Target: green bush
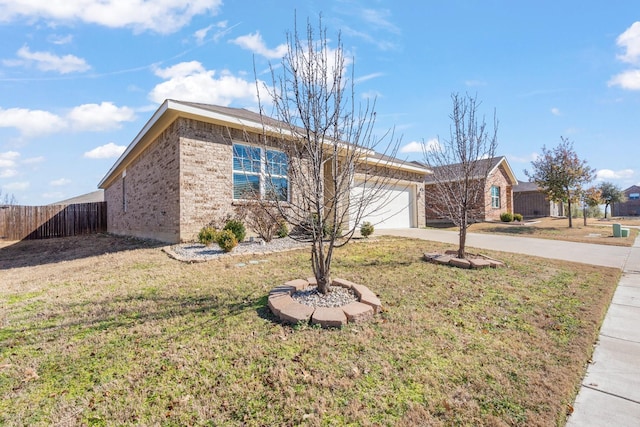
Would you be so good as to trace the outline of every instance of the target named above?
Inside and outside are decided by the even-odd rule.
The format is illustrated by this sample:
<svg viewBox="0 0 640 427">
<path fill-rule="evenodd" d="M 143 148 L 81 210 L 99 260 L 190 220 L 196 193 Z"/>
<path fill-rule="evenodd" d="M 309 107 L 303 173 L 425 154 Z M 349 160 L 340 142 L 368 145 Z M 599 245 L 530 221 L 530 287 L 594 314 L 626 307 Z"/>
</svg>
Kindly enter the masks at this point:
<svg viewBox="0 0 640 427">
<path fill-rule="evenodd" d="M 227 230 L 232 232 L 236 239 L 236 243 L 243 241 L 246 235 L 246 229 L 243 223 L 239 220 L 233 219 L 229 219 L 226 223 L 223 230 Z"/>
<path fill-rule="evenodd" d="M 518 221 L 519 222 L 523 220 L 523 218 L 522 214 L 516 213 L 514 214 L 513 215 L 513 219 L 514 221 Z"/>
<path fill-rule="evenodd" d="M 283 238 L 288 236 L 289 234 L 289 232 L 287 224 L 285 221 L 281 221 L 280 220 L 279 225 L 277 232 L 277 237 L 279 238 Z"/>
<path fill-rule="evenodd" d="M 230 230 L 223 230 L 217 234 L 217 242 L 221 249 L 225 252 L 230 252 L 238 245 L 238 241 L 234 233 Z"/>
<path fill-rule="evenodd" d="M 369 222 L 367 221 L 361 224 L 360 233 L 363 237 L 368 238 L 374 231 L 374 226 Z"/>
<path fill-rule="evenodd" d="M 217 236 L 218 232 L 215 227 L 209 226 L 204 226 L 198 234 L 198 240 L 199 242 L 208 246 L 217 240 Z"/>
<path fill-rule="evenodd" d="M 505 212 L 500 215 L 501 222 L 512 222 L 514 218 L 512 213 L 508 212 Z"/>
</svg>

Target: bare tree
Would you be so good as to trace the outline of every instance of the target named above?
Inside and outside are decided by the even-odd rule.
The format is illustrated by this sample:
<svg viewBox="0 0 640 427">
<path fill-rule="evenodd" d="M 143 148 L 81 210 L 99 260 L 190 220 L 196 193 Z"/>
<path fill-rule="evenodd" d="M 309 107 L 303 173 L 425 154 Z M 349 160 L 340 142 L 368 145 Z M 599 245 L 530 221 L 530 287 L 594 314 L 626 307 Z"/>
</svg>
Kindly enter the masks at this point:
<svg viewBox="0 0 640 427">
<path fill-rule="evenodd" d="M 486 180 L 493 165 L 492 161 L 496 153 L 498 123 L 494 112 L 493 128 L 488 130 L 484 117 L 478 119 L 477 112 L 480 105 L 474 96 L 467 95 L 463 96 L 456 93 L 451 95 L 453 106 L 451 117 L 450 138 L 431 145 L 423 144 L 423 157 L 426 164 L 434 173 L 428 177 L 427 183 L 432 184 L 432 190 L 427 192 L 426 198 L 431 209 L 457 226 L 459 231 L 459 239 L 458 258 L 465 258 L 466 233 L 469 225 L 484 214 L 485 206 Z"/>
<path fill-rule="evenodd" d="M 14 194 L 5 193 L 3 194 L 1 188 L 0 191 L 0 205 L 6 206 L 9 205 L 15 205 L 16 203 L 16 199 Z"/>
<path fill-rule="evenodd" d="M 320 16 L 317 33 L 308 20 L 305 37 L 301 37 L 296 26 L 293 32 L 287 34 L 287 52 L 280 66 L 271 65 L 272 85 L 265 88 L 269 98 L 266 103 L 260 100 L 260 112 L 263 122 L 263 153 L 276 146 L 282 154 L 273 153 L 266 160 L 265 176 L 266 186 L 258 196 L 265 207 L 275 206 L 280 217 L 312 242 L 311 263 L 319 292 L 326 294 L 331 290 L 331 267 L 334 249 L 348 242 L 373 201 L 384 204 L 381 188 L 397 180 L 390 174 L 381 177 L 382 164 L 397 151 L 399 141 L 394 141 L 392 131 L 377 139 L 373 132 L 375 120 L 374 102 L 362 105 L 356 102 L 352 73 L 348 75 L 347 70 L 352 60 L 346 57 L 339 33 L 336 49 L 330 48 L 326 32 Z M 363 189 L 359 194 L 350 190 L 356 177 Z M 385 142 L 384 155 L 376 155 L 374 150 Z M 267 105 L 272 105 L 273 113 L 268 115 L 263 111 Z M 281 180 L 286 175 L 288 181 Z"/>
</svg>

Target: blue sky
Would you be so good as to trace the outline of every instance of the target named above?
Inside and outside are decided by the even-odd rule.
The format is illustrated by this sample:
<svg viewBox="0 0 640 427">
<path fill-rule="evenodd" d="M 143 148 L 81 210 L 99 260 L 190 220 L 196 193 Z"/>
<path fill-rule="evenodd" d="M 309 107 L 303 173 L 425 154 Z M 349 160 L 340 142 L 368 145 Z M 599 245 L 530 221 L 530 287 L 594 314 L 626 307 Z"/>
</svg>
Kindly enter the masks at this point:
<svg viewBox="0 0 640 427">
<path fill-rule="evenodd" d="M 320 12 L 332 41 L 340 30 L 344 47 L 353 58 L 358 100 L 376 97 L 379 134 L 393 126 L 402 138 L 400 157 L 420 160 L 419 142 L 449 136 L 452 91 L 476 95 L 489 122 L 495 108 L 500 124 L 498 154 L 506 156 L 519 180 L 543 145 L 554 147 L 563 135 L 573 141 L 576 153 L 598 171 L 598 179 L 613 182 L 623 188 L 640 183 L 640 7 L 637 0 L 593 1 L 550 1 L 466 0 L 436 1 L 378 0 L 297 1 L 289 0 L 240 1 L 202 0 L 74 0 L 58 1 L 0 0 L 0 190 L 16 197 L 18 204 L 33 205 L 46 204 L 96 190 L 99 181 L 165 98 L 256 109 L 254 62 L 260 80 L 269 81 L 268 66 L 280 63 L 287 30 L 293 30 L 295 12 L 303 29 L 308 16 L 315 23 Z"/>
</svg>

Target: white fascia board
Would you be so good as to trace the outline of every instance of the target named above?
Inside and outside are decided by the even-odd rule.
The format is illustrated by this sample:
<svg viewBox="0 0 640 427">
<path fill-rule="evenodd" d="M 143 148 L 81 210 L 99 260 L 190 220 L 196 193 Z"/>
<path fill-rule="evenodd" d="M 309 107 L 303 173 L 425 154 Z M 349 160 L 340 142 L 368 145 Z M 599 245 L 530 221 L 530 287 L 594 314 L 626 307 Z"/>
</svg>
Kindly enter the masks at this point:
<svg viewBox="0 0 640 427">
<path fill-rule="evenodd" d="M 118 159 L 105 175 L 98 185 L 98 188 L 102 188 L 102 186 L 121 164 L 124 160 L 133 150 L 144 136 L 165 113 L 169 108 L 169 101 L 165 99 L 165 102 L 161 105 L 147 122 L 134 139 L 128 146 Z"/>
<path fill-rule="evenodd" d="M 428 174 L 434 173 L 431 170 L 412 165 L 408 163 L 398 162 L 387 160 L 370 157 L 366 157 L 362 160 L 366 163 L 370 163 L 397 169 L 404 170 L 412 172 Z"/>
</svg>

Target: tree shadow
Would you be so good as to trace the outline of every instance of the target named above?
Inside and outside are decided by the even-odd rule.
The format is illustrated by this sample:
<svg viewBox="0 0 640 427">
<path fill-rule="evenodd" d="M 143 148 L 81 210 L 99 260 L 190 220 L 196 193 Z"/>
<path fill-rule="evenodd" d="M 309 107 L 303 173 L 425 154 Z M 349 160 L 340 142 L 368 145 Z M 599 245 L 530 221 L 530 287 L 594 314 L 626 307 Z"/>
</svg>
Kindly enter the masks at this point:
<svg viewBox="0 0 640 427">
<path fill-rule="evenodd" d="M 111 253 L 147 248 L 157 248 L 166 246 L 166 243 L 150 240 L 104 234 L 88 234 L 79 236 L 55 238 L 40 240 L 23 240 L 4 246 L 0 246 L 0 270 L 5 270 L 13 268 L 31 267 L 86 258 Z"/>
<path fill-rule="evenodd" d="M 492 233 L 502 234 L 525 235 L 531 235 L 535 234 L 536 230 L 532 227 L 520 226 L 512 226 L 508 227 L 495 227 L 486 229 L 487 232 Z"/>
</svg>

